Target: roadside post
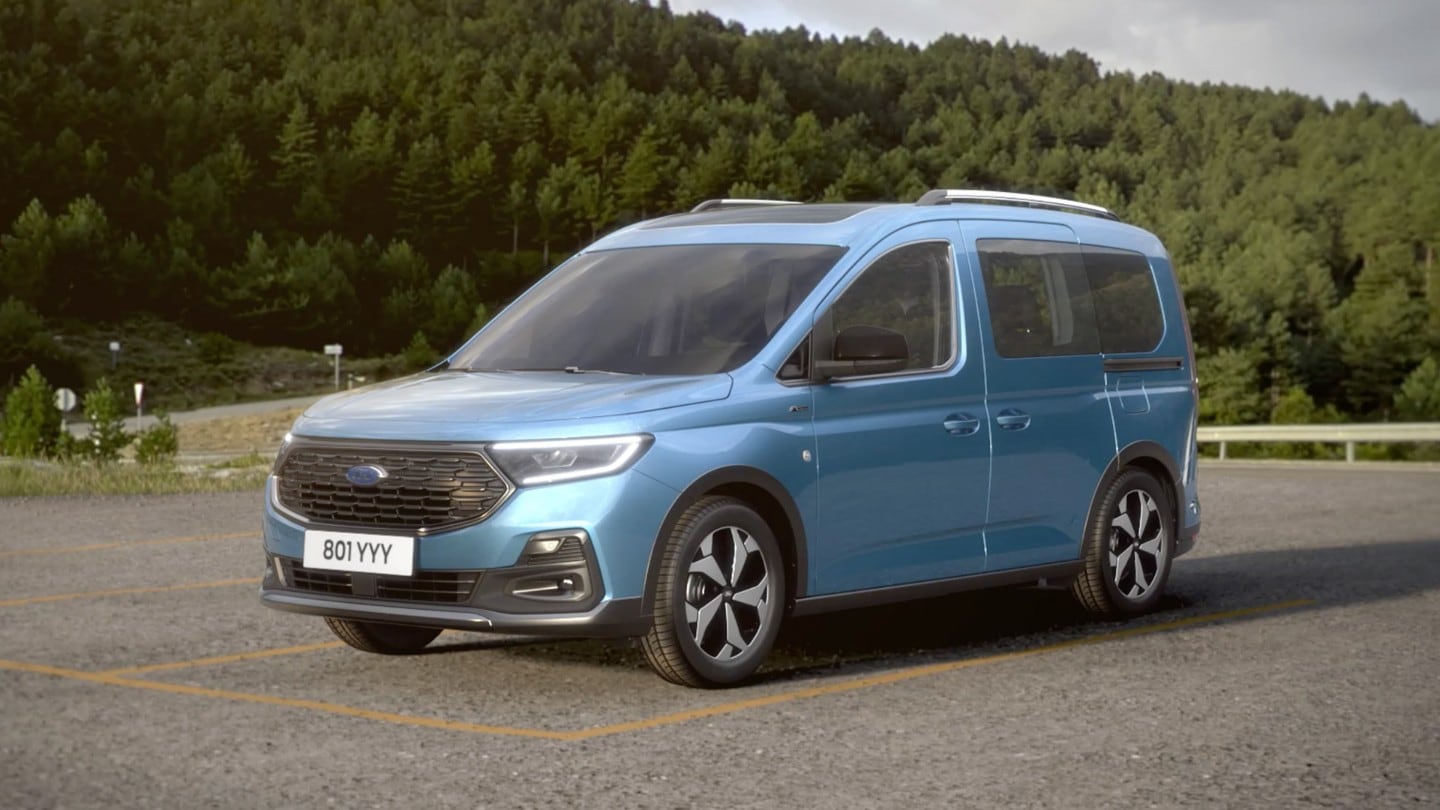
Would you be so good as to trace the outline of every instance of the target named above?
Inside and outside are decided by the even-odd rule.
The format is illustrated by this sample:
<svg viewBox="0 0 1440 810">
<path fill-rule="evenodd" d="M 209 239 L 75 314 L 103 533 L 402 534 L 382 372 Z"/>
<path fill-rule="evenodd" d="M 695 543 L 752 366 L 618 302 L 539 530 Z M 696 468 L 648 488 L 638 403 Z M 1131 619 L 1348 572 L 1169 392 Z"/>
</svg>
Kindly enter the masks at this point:
<svg viewBox="0 0 1440 810">
<path fill-rule="evenodd" d="M 143 382 L 136 382 L 134 385 L 134 395 L 137 412 L 137 418 L 143 417 Z"/>
<path fill-rule="evenodd" d="M 324 347 L 324 355 L 334 356 L 334 387 L 336 391 L 340 390 L 340 359 L 343 353 L 343 348 L 342 344 L 326 344 Z"/>
<path fill-rule="evenodd" d="M 118 358 L 121 348 L 120 342 L 116 341 L 109 341 L 109 349 L 112 355 L 112 371 L 116 369 L 118 364 Z"/>
</svg>

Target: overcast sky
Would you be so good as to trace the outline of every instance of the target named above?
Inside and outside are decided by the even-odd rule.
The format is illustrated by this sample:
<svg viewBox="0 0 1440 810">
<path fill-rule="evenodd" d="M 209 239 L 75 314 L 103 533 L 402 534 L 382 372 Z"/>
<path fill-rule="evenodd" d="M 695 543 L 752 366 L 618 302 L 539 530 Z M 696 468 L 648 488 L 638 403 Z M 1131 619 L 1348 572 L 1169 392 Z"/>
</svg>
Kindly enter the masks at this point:
<svg viewBox="0 0 1440 810">
<path fill-rule="evenodd" d="M 991 40 L 1003 37 L 1057 54 L 1075 48 L 1097 60 L 1104 71 L 1158 72 L 1175 79 L 1232 83 L 1259 88 L 1289 89 L 1330 101 L 1355 99 L 1362 92 L 1379 101 L 1403 100 L 1430 122 L 1440 116 L 1440 0 L 669 0 L 673 12 L 704 10 L 724 19 L 740 21 L 748 29 L 800 26 L 824 34 L 863 36 L 877 27 L 890 37 L 923 44 L 946 32 Z"/>
</svg>

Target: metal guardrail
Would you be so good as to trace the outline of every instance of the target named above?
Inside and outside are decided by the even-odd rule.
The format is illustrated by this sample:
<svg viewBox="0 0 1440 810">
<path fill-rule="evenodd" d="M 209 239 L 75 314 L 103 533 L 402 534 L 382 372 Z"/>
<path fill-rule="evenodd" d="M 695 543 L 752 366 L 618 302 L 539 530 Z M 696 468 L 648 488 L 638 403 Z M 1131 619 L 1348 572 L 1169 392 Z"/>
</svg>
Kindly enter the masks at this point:
<svg viewBox="0 0 1440 810">
<path fill-rule="evenodd" d="M 1227 443 L 1232 442 L 1297 442 L 1342 443 L 1346 445 L 1346 461 L 1355 462 L 1355 447 L 1356 443 L 1427 442 L 1440 442 L 1440 423 L 1377 423 L 1373 424 L 1327 424 L 1219 426 L 1198 427 L 1197 442 L 1219 442 L 1219 459 L 1227 458 Z"/>
</svg>

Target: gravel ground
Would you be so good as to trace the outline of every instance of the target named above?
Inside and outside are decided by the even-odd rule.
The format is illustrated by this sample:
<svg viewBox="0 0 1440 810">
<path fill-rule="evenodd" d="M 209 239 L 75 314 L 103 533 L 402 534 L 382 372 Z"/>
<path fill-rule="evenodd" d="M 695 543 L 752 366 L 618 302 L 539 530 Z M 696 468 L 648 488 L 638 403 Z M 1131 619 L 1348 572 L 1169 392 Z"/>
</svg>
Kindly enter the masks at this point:
<svg viewBox="0 0 1440 810">
<path fill-rule="evenodd" d="M 1061 591 L 1009 590 L 791 622 L 756 684 L 708 693 L 666 685 L 645 670 L 639 652 L 624 643 L 544 641 L 446 633 L 432 653 L 408 658 L 375 657 L 337 646 L 318 619 L 263 610 L 255 595 L 259 567 L 259 493 L 133 498 L 8 499 L 0 509 L 0 807 L 867 807 L 939 802 L 964 806 L 1068 807 L 1440 806 L 1440 474 L 1431 469 L 1208 465 L 1201 472 L 1206 525 L 1196 552 L 1178 561 L 1162 611 L 1127 624 L 1096 623 L 1081 616 Z M 138 673 L 95 674 L 220 656 L 226 659 Z"/>
</svg>

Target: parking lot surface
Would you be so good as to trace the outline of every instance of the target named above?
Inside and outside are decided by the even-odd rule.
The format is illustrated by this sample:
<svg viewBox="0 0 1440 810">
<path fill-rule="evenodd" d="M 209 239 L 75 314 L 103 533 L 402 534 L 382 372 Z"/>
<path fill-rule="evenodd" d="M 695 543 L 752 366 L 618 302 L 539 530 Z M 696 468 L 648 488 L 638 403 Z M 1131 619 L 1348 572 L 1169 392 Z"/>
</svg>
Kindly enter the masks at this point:
<svg viewBox="0 0 1440 810">
<path fill-rule="evenodd" d="M 626 644 L 447 633 L 420 657 L 375 657 L 344 647 L 313 617 L 276 613 L 258 605 L 260 493 L 140 498 L 12 499 L 0 502 L 0 807 L 589 807 L 895 807 L 935 801 L 974 806 L 1440 806 L 1440 474 L 1431 469 L 1212 465 L 1202 468 L 1203 529 L 1197 551 L 1177 561 L 1163 610 L 1130 623 L 1097 622 L 1082 615 L 1064 592 L 1017 589 L 792 621 L 756 682 L 730 690 L 696 691 L 665 684 L 646 669 L 639 651 Z"/>
</svg>

